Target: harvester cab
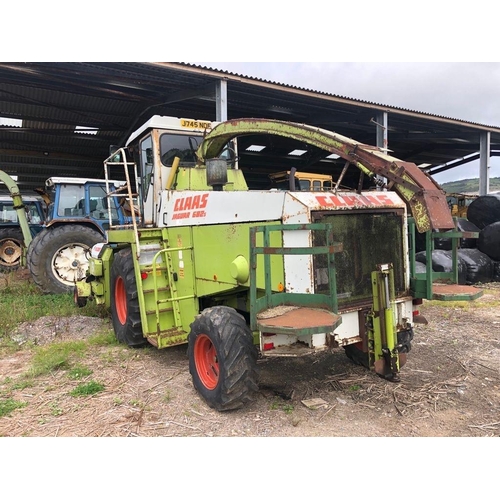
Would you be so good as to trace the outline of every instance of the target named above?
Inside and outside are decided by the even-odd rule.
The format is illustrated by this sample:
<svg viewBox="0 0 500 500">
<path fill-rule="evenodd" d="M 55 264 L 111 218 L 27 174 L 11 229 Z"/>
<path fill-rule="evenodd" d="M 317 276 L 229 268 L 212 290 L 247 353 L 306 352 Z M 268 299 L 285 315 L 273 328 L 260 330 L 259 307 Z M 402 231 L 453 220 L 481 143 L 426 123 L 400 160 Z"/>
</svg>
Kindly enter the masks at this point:
<svg viewBox="0 0 500 500">
<path fill-rule="evenodd" d="M 243 119 L 217 123 L 154 116 L 104 162 L 106 179 L 118 168 L 126 174 L 126 188 L 107 195 L 125 198 L 133 213 L 140 213 L 130 224 L 109 225 L 106 242 L 93 247 L 86 280 L 76 283 L 75 299 L 81 307 L 89 298 L 110 309 L 116 338 L 132 347 L 149 343 L 159 348 L 187 343 L 193 385 L 208 405 L 221 411 L 239 408 L 251 399 L 258 386 L 257 357 L 295 356 L 343 346 L 348 357 L 387 379 L 397 381 L 413 339 L 414 299 L 409 258 L 408 206 L 417 231 L 452 230 L 455 226 L 441 188 L 414 165 L 386 155 L 377 149 L 323 129 L 295 123 L 261 119 Z M 269 133 L 300 142 L 345 159 L 345 167 L 330 191 L 250 190 L 237 154 L 237 137 Z M 380 176 L 387 178 L 387 188 L 369 191 L 340 189 L 341 179 L 350 165 L 380 186 Z"/>
</svg>

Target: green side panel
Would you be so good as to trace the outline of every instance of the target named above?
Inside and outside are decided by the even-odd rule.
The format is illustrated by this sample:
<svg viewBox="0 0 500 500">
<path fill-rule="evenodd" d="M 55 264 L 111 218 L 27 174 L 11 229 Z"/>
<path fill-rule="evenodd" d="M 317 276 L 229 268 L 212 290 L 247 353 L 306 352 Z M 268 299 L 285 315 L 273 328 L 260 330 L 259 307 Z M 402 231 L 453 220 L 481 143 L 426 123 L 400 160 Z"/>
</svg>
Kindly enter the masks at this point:
<svg viewBox="0 0 500 500">
<path fill-rule="evenodd" d="M 250 238 L 250 227 L 257 224 L 227 224 L 193 227 L 193 248 L 196 272 L 196 290 L 199 297 L 222 293 L 243 288 L 249 288 Z M 270 257 L 273 280 L 272 289 L 281 292 L 284 285 L 284 273 L 283 256 L 275 255 Z M 264 255 L 259 255 L 257 262 L 257 288 L 262 290 L 265 286 L 264 265 Z M 282 246 L 282 236 L 280 232 L 274 232 L 271 238 L 271 245 L 276 246 Z M 258 234 L 258 244 L 263 245 L 262 234 Z M 259 223 L 260 227 L 267 224 Z M 246 267 L 248 273 L 244 272 Z"/>
<path fill-rule="evenodd" d="M 91 294 L 95 299 L 98 304 L 104 304 L 108 309 L 110 306 L 110 301 L 111 297 L 110 288 L 110 272 L 113 256 L 113 249 L 106 245 L 99 259 L 89 258 L 89 274 L 96 278 L 90 282 Z M 89 292 L 87 288 L 85 292 Z"/>
<path fill-rule="evenodd" d="M 183 167 L 179 168 L 174 183 L 175 190 L 190 190 L 199 191 L 210 190 L 213 188 L 207 184 L 206 166 L 204 166 L 189 168 Z M 242 171 L 238 169 L 228 169 L 227 174 L 227 183 L 223 188 L 224 191 L 247 191 L 248 187 Z"/>
<path fill-rule="evenodd" d="M 140 240 L 141 244 L 139 260 L 135 259 L 135 272 L 143 333 L 147 336 L 149 340 L 159 348 L 186 343 L 189 327 L 198 311 L 198 301 L 194 294 L 194 286 L 191 241 L 189 228 L 180 228 L 175 230 L 183 233 L 179 237 L 169 236 L 167 230 L 150 230 L 142 228 L 140 232 Z M 134 257 L 138 254 L 135 242 L 131 246 Z M 182 239 L 184 247 L 176 245 Z"/>
<path fill-rule="evenodd" d="M 199 311 L 199 302 L 196 296 L 194 272 L 192 227 L 180 227 L 176 228 L 170 228 L 166 230 L 168 248 L 174 249 L 176 248 L 182 250 L 174 250 L 170 252 L 171 263 L 172 285 L 174 293 L 178 300 L 177 324 L 173 326 L 179 327 L 188 334 L 191 326 L 190 325 Z"/>
</svg>

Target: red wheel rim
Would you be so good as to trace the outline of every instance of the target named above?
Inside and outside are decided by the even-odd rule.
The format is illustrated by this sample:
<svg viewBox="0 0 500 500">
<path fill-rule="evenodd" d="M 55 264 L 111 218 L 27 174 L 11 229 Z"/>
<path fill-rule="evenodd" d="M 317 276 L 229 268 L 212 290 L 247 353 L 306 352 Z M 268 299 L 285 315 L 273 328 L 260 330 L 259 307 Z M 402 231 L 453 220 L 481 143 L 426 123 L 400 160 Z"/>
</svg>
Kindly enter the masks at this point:
<svg viewBox="0 0 500 500">
<path fill-rule="evenodd" d="M 122 325 L 125 325 L 127 318 L 127 301 L 124 281 L 121 277 L 117 277 L 115 284 L 115 291 L 114 295 L 115 301 L 115 306 L 118 319 Z"/>
<path fill-rule="evenodd" d="M 203 334 L 197 337 L 194 348 L 194 358 L 195 364 L 200 380 L 207 389 L 212 390 L 217 386 L 219 379 L 219 364 L 215 347 L 210 339 L 207 335 Z"/>
</svg>

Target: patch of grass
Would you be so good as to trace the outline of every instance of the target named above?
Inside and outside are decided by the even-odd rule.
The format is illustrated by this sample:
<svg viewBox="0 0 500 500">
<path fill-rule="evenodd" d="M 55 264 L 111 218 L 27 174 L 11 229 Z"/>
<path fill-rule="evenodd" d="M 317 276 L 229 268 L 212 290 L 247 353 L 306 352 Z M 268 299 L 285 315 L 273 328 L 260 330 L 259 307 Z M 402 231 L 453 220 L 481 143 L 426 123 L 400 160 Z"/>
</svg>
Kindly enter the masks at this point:
<svg viewBox="0 0 500 500">
<path fill-rule="evenodd" d="M 113 331 L 107 330 L 108 331 L 98 333 L 91 336 L 88 340 L 89 345 L 98 346 L 118 345 L 120 344 L 117 339 Z"/>
<path fill-rule="evenodd" d="M 36 320 L 41 317 L 49 315 L 64 317 L 72 316 L 77 314 L 94 317 L 105 317 L 108 313 L 91 301 L 85 308 L 77 308 L 74 303 L 72 294 L 45 294 L 28 278 L 21 279 L 13 273 L 5 279 L 5 286 L 0 288 L 0 339 L 7 337 L 20 323 Z"/>
<path fill-rule="evenodd" d="M 29 380 L 22 380 L 12 384 L 11 389 L 14 390 L 21 390 L 27 388 L 33 387 L 34 385 L 33 381 L 31 379 Z"/>
<path fill-rule="evenodd" d="M 11 398 L 7 398 L 7 399 L 0 400 L 0 417 L 6 416 L 15 410 L 19 408 L 26 407 L 27 403 L 19 401 L 17 401 Z"/>
<path fill-rule="evenodd" d="M 91 381 L 85 384 L 79 384 L 75 389 L 70 392 L 70 395 L 75 397 L 88 396 L 104 391 L 105 389 L 104 385 L 95 381 Z"/>
<path fill-rule="evenodd" d="M 63 342 L 37 348 L 32 361 L 32 365 L 28 374 L 34 377 L 61 369 L 69 369 L 71 366 L 71 361 L 76 357 L 81 357 L 89 347 L 85 341 L 72 341 L 70 342 Z"/>
<path fill-rule="evenodd" d="M 94 372 L 88 368 L 84 366 L 79 365 L 74 367 L 68 372 L 68 377 L 73 380 L 76 380 L 81 379 L 90 375 Z"/>
</svg>

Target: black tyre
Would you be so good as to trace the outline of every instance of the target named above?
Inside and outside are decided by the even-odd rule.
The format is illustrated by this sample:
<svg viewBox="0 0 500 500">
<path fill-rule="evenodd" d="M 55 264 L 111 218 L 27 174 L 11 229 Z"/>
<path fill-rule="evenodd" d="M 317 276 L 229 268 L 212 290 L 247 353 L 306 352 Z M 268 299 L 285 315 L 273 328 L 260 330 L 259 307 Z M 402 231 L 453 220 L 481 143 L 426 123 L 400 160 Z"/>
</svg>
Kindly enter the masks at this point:
<svg viewBox="0 0 500 500">
<path fill-rule="evenodd" d="M 34 237 L 27 251 L 27 264 L 34 282 L 45 292 L 57 294 L 73 292 L 75 282 L 85 279 L 88 266 L 88 260 L 92 246 L 105 240 L 104 236 L 98 231 L 86 226 L 71 224 L 65 224 L 60 226 L 45 228 Z"/>
<path fill-rule="evenodd" d="M 111 267 L 111 315 L 115 334 L 118 341 L 126 344 L 130 347 L 141 347 L 147 344 L 147 339 L 143 336 L 137 288 L 134 271 L 134 266 L 132 258 L 132 253 L 130 249 L 125 249 L 118 252 L 114 257 L 113 263 Z"/>
<path fill-rule="evenodd" d="M 203 310 L 191 325 L 191 329 L 188 340 L 189 367 L 194 386 L 198 392 L 210 407 L 219 411 L 236 410 L 251 401 L 258 388 L 257 361 L 258 352 L 253 342 L 252 334 L 243 317 L 233 309 L 225 306 L 217 306 Z"/>
<path fill-rule="evenodd" d="M 22 256 L 25 249 L 23 234 L 21 228 L 11 227 L 10 227 L 0 229 L 0 272 L 9 272 L 18 269 L 21 263 Z"/>
</svg>

